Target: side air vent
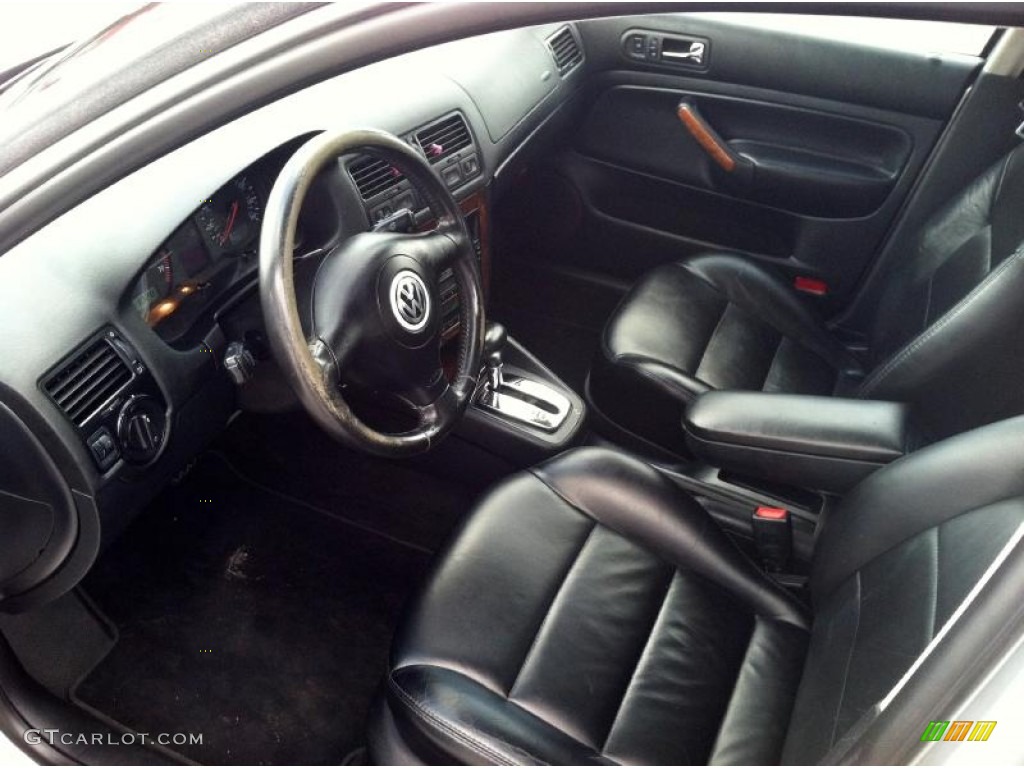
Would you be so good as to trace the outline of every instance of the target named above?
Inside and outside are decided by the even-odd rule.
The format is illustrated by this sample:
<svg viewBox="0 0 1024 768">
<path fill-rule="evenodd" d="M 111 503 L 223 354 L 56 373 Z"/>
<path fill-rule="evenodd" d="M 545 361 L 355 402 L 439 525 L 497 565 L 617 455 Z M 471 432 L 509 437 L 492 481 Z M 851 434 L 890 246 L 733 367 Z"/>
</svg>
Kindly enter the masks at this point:
<svg viewBox="0 0 1024 768">
<path fill-rule="evenodd" d="M 80 427 L 133 376 L 131 370 L 107 340 L 103 338 L 94 342 L 45 381 L 44 389 L 73 423 Z"/>
<path fill-rule="evenodd" d="M 471 145 L 472 139 L 467 126 L 461 114 L 456 113 L 417 131 L 415 139 L 430 161 L 434 163 Z"/>
<path fill-rule="evenodd" d="M 546 41 L 551 52 L 560 75 L 563 76 L 583 61 L 583 54 L 578 42 L 571 28 L 566 25 Z"/>
<path fill-rule="evenodd" d="M 384 160 L 367 156 L 356 158 L 349 166 L 349 171 L 363 199 L 368 200 L 396 185 L 404 179 L 404 175 Z"/>
</svg>

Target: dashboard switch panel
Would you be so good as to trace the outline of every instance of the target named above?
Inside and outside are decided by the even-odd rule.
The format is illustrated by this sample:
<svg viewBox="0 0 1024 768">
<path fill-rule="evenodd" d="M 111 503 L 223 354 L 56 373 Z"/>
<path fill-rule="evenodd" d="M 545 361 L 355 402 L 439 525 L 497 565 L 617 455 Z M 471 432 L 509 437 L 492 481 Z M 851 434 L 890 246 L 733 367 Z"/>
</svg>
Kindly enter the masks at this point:
<svg viewBox="0 0 1024 768">
<path fill-rule="evenodd" d="M 153 397 L 145 394 L 132 396 L 124 406 L 118 418 L 117 430 L 124 458 L 131 463 L 143 465 L 151 463 L 159 454 L 164 442 L 166 430 L 166 418 L 165 407 Z"/>
<path fill-rule="evenodd" d="M 167 406 L 161 390 L 135 347 L 116 329 L 108 327 L 95 333 L 39 381 L 41 387 L 74 428 L 100 474 L 116 470 L 120 463 L 148 464 L 159 455 L 167 439 Z"/>
<path fill-rule="evenodd" d="M 87 439 L 87 444 L 98 468 L 102 471 L 109 469 L 116 462 L 120 455 L 118 447 L 109 429 L 103 426 Z"/>
</svg>

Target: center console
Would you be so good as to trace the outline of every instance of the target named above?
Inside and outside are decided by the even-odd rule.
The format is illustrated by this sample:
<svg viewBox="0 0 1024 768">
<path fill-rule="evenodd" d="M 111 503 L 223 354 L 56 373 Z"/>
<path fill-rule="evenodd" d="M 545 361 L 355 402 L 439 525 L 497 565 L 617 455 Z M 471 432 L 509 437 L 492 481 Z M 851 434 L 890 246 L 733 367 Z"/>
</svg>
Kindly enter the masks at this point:
<svg viewBox="0 0 1024 768">
<path fill-rule="evenodd" d="M 747 543 L 755 560 L 763 556 L 757 533 L 772 526 L 773 521 L 758 516 L 786 512 L 785 536 L 793 554 L 784 567 L 788 573 L 804 573 L 811 559 L 819 523 L 828 516 L 844 494 L 873 473 L 915 449 L 918 443 L 906 406 L 900 403 L 747 391 L 710 391 L 699 396 L 688 407 L 683 426 L 691 458 L 658 466 L 679 485 L 699 498 L 714 518 L 739 541 Z"/>
<path fill-rule="evenodd" d="M 484 368 L 469 408 L 455 434 L 519 466 L 528 466 L 558 453 L 575 444 L 581 437 L 586 411 L 584 401 L 541 362 L 507 334 L 504 327 L 496 323 L 489 323 L 484 344 Z"/>
<path fill-rule="evenodd" d="M 872 473 L 913 449 L 914 439 L 906 405 L 902 403 L 760 392 L 712 391 L 699 396 L 689 407 L 685 420 L 688 444 L 695 454 L 709 463 L 736 474 L 808 490 L 841 495 Z"/>
<path fill-rule="evenodd" d="M 569 398 L 563 391 L 539 378 L 517 373 L 506 374 L 504 370 L 503 352 L 507 344 L 507 333 L 503 325 L 493 323 L 488 326 L 484 344 L 485 365 L 487 374 L 475 393 L 473 401 L 474 406 L 508 421 L 542 432 L 557 432 L 572 412 L 572 404 Z"/>
</svg>

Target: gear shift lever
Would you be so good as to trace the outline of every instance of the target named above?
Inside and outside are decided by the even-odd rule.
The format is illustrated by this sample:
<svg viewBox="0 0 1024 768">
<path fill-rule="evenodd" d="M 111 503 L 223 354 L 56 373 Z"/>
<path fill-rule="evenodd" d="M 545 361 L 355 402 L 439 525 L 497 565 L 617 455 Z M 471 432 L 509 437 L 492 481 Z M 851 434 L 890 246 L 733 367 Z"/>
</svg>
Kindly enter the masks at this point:
<svg viewBox="0 0 1024 768">
<path fill-rule="evenodd" d="M 502 366 L 502 351 L 507 341 L 507 332 L 504 326 L 495 322 L 489 322 L 487 326 L 483 343 L 483 354 L 485 365 L 487 369 L 488 385 L 491 391 L 496 392 L 501 388 L 503 381 Z"/>
<path fill-rule="evenodd" d="M 536 381 L 516 371 L 504 376 L 502 354 L 508 340 L 506 329 L 500 323 L 487 323 L 482 348 L 482 354 L 486 370 L 486 380 L 476 393 L 475 402 L 476 407 L 496 415 L 507 422 L 517 422 L 545 432 L 555 432 L 565 421 L 571 409 L 571 402 L 565 395 L 542 381 Z"/>
</svg>

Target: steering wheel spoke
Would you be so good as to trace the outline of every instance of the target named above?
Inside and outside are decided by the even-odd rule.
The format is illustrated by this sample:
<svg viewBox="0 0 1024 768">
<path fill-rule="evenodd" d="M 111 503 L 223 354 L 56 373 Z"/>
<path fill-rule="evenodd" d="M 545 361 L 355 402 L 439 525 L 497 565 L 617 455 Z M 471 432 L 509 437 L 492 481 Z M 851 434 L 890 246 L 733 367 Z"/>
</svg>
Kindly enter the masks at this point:
<svg viewBox="0 0 1024 768">
<path fill-rule="evenodd" d="M 415 406 L 414 410 L 419 429 L 430 430 L 456 419 L 461 413 L 458 393 L 447 381 L 442 374 L 438 390 L 433 400 L 426 404 Z"/>
<path fill-rule="evenodd" d="M 460 254 L 460 246 L 458 242 L 459 234 L 451 232 L 451 228 L 442 225 L 426 234 L 420 236 L 422 239 L 419 244 L 422 250 L 421 260 L 425 267 L 436 276 L 440 276 L 443 271 L 454 266 Z"/>
</svg>

